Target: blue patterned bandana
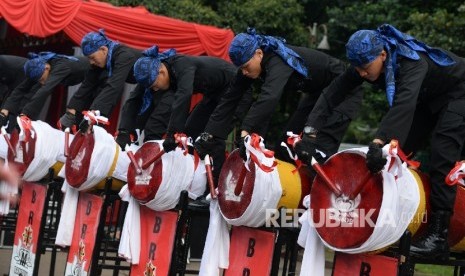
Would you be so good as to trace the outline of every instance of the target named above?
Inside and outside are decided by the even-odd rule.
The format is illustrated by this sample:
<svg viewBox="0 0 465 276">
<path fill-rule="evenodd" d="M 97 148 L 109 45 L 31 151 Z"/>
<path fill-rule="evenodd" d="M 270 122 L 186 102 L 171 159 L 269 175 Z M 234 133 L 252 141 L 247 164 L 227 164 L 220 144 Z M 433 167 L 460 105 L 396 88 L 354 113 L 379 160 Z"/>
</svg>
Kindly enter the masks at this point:
<svg viewBox="0 0 465 276">
<path fill-rule="evenodd" d="M 108 48 L 106 63 L 106 67 L 108 71 L 108 76 L 112 76 L 112 62 L 111 64 L 114 49 L 119 43 L 113 41 L 107 38 L 105 34 L 103 29 L 100 29 L 98 33 L 96 32 L 90 32 L 85 35 L 82 40 L 81 45 L 82 51 L 85 56 L 88 56 L 92 54 L 97 51 L 100 47 L 105 46 Z"/>
<path fill-rule="evenodd" d="M 29 53 L 28 55 L 30 59 L 24 64 L 24 70 L 26 77 L 34 81 L 38 81 L 42 76 L 45 70 L 47 62 L 52 59 L 59 58 L 64 58 L 75 61 L 79 60 L 75 57 L 71 56 L 61 55 L 51 52 L 40 52 L 39 54 L 33 53 Z"/>
<path fill-rule="evenodd" d="M 419 60 L 420 58 L 417 52 L 425 53 L 435 63 L 440 66 L 449 66 L 455 64 L 455 61 L 442 50 L 432 48 L 411 36 L 401 32 L 394 27 L 388 24 L 384 24 L 376 30 L 359 30 L 352 35 L 346 45 L 346 53 L 348 58 L 352 65 L 357 66 L 361 66 L 370 63 L 380 55 L 383 49 L 387 52 L 387 57 L 384 63 L 386 88 L 386 94 L 389 105 L 392 106 L 395 93 L 395 75 L 397 55 L 405 57 L 412 60 Z"/>
<path fill-rule="evenodd" d="M 151 90 L 150 88 L 157 79 L 161 62 L 166 59 L 175 55 L 177 50 L 173 49 L 170 49 L 159 54 L 159 50 L 158 46 L 153 46 L 143 52 L 143 56 L 136 61 L 134 65 L 134 76 L 137 82 L 145 88 L 142 106 L 139 114 L 144 113 L 149 107 L 153 99 Z"/>
<path fill-rule="evenodd" d="M 247 28 L 247 33 L 241 33 L 235 36 L 229 48 L 229 57 L 236 66 L 241 66 L 250 60 L 254 55 L 256 50 L 260 48 L 266 52 L 273 51 L 278 55 L 291 67 L 305 77 L 309 76 L 307 67 L 303 59 L 293 50 L 285 46 L 285 39 L 269 36 L 257 35 L 255 29 L 251 28 Z"/>
</svg>

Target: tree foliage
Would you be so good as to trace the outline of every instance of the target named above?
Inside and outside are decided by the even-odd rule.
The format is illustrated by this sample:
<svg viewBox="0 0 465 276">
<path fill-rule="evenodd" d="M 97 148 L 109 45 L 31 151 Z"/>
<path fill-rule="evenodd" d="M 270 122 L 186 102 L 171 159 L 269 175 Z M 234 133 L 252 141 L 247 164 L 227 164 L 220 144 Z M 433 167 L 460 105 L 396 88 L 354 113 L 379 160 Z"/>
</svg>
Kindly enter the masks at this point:
<svg viewBox="0 0 465 276">
<path fill-rule="evenodd" d="M 253 26 L 261 33 L 285 37 L 289 43 L 296 45 L 309 46 L 309 34 L 308 26 L 325 23 L 329 28 L 329 41 L 331 48 L 330 55 L 345 59 L 345 44 L 352 33 L 359 29 L 374 29 L 385 22 L 393 25 L 402 31 L 410 34 L 432 46 L 450 50 L 461 56 L 465 56 L 465 0 L 438 0 L 434 1 L 414 0 L 409 1 L 393 0 L 238 0 L 106 0 L 112 4 L 134 6 L 143 5 L 152 12 L 192 22 L 230 28 L 236 33 L 245 31 L 248 26 Z M 370 139 L 387 107 L 386 97 L 383 91 L 374 92 L 370 86 L 366 86 L 363 105 L 358 118 L 351 126 L 346 138 L 348 142 L 366 143 Z M 289 104 L 297 101 L 283 97 L 275 122 L 285 122 L 292 108 Z"/>
</svg>

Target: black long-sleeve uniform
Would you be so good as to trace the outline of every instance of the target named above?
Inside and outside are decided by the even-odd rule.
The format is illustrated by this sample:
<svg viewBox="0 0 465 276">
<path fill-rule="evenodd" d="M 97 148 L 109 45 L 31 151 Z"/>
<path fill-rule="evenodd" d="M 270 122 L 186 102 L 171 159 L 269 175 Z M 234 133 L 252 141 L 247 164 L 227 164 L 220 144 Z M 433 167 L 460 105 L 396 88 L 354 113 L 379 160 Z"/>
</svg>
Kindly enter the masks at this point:
<svg viewBox="0 0 465 276">
<path fill-rule="evenodd" d="M 196 56 L 176 55 L 162 62 L 167 67 L 170 80 L 170 88 L 166 91 L 151 92 L 154 97 L 154 108 L 150 117 L 145 126 L 146 134 L 152 139 L 160 139 L 163 133 L 167 132 L 171 133 L 182 132 L 195 139 L 204 129 L 210 115 L 215 108 L 223 94 L 229 89 L 231 82 L 234 78 L 237 68 L 233 65 L 219 58 L 203 56 Z M 119 128 L 132 131 L 136 118 L 141 106 L 144 90 L 140 87 L 133 91 L 123 107 L 123 114 Z M 189 113 L 191 98 L 194 93 L 203 93 L 203 98 L 190 114 Z M 249 92 L 246 98 L 251 96 Z M 241 104 L 246 105 L 245 100 Z"/>
<path fill-rule="evenodd" d="M 10 94 L 14 89 L 17 86 L 26 78 L 24 72 L 24 65 L 28 59 L 23 57 L 16 56 L 10 55 L 0 55 L 0 102 L 3 102 Z"/>
<path fill-rule="evenodd" d="M 136 81 L 133 75 L 133 66 L 137 59 L 142 55 L 140 51 L 123 45 L 117 45 L 112 54 L 112 75 L 107 77 L 108 73 L 108 68 L 100 68 L 92 65 L 78 91 L 73 96 L 68 104 L 68 108 L 77 110 L 79 114 L 84 110 L 99 110 L 102 116 L 109 117 L 113 109 L 120 99 L 124 90 L 124 86 L 125 82 L 134 84 Z"/>
<path fill-rule="evenodd" d="M 48 96 L 52 93 L 54 88 L 58 85 L 69 86 L 80 84 L 84 79 L 86 74 L 90 67 L 90 64 L 87 58 L 79 56 L 77 61 L 64 58 L 57 58 L 47 61 L 50 66 L 50 70 L 48 78 L 43 85 L 36 81 L 27 78 L 19 85 L 15 89 L 8 98 L 5 103 L 3 108 L 14 114 L 23 113 L 33 120 L 36 120 L 40 113 Z M 39 85 L 39 89 L 30 95 L 30 91 L 37 85 Z M 26 103 L 23 105 L 20 103 L 26 99 Z"/>
<path fill-rule="evenodd" d="M 323 89 L 330 84 L 332 80 L 344 71 L 346 67 L 344 63 L 324 53 L 311 49 L 289 45 L 288 47 L 298 53 L 306 63 L 310 78 L 305 78 L 291 67 L 279 56 L 272 52 L 265 52 L 261 63 L 262 73 L 259 78 L 262 82 L 260 94 L 249 110 L 242 124 L 242 129 L 250 133 L 256 133 L 265 136 L 269 122 L 284 92 L 295 92 L 299 91 L 306 93 L 288 124 L 285 131 L 291 130 L 296 133 L 300 133 L 304 126 L 305 120 L 312 109 Z M 233 87 L 223 99 L 211 117 L 205 130 L 217 137 L 226 138 L 227 134 L 223 126 L 231 124 L 231 112 L 241 97 L 243 92 L 253 84 L 254 80 L 246 77 L 238 70 Z M 354 96 L 336 109 L 334 113 L 335 118 L 331 123 L 337 123 L 339 127 L 328 126 L 325 132 L 329 139 L 322 140 L 320 144 L 325 146 L 326 153 L 331 154 L 336 151 L 350 120 L 354 118 L 361 102 L 363 92 L 359 89 L 354 89 Z M 319 135 L 320 140 L 325 136 Z M 285 158 L 283 154 L 280 158 Z"/>
<path fill-rule="evenodd" d="M 396 76 L 396 90 L 392 105 L 381 121 L 375 137 L 388 143 L 392 138 L 398 140 L 402 148 L 407 152 L 416 151 L 420 145 L 422 141 L 431 137 L 431 149 L 430 172 L 432 186 L 431 201 L 433 207 L 437 210 L 452 210 L 456 192 L 455 187 L 449 187 L 444 182 L 445 177 L 459 159 L 465 139 L 465 60 L 449 52 L 447 53 L 456 61 L 455 65 L 444 67 L 438 66 L 427 56 L 419 52 L 420 60 L 416 61 L 398 56 Z M 354 68 L 350 67 L 330 85 L 320 98 L 317 105 L 308 120 L 307 124 L 318 128 L 324 119 L 327 110 L 344 100 L 346 96 L 350 94 L 349 89 L 361 83 L 365 80 L 359 76 Z M 384 73 L 373 84 L 385 91 L 385 82 Z M 427 135 L 432 132 L 432 136 Z"/>
</svg>

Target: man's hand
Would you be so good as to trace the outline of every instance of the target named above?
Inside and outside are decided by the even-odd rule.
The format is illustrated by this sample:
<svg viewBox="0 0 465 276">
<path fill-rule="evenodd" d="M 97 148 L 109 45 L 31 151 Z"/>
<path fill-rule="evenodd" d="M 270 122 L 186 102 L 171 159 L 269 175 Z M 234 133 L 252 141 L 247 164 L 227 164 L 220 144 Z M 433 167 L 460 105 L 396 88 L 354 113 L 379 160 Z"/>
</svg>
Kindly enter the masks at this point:
<svg viewBox="0 0 465 276">
<path fill-rule="evenodd" d="M 0 127 L 5 126 L 6 126 L 6 125 L 8 121 L 8 116 L 4 114 L 1 111 L 0 114 Z"/>
<path fill-rule="evenodd" d="M 165 152 L 166 153 L 170 152 L 171 151 L 175 150 L 178 145 L 178 144 L 175 139 L 173 134 L 168 133 L 162 145 Z"/>
<path fill-rule="evenodd" d="M 205 132 L 200 134 L 200 135 L 196 140 L 194 144 L 194 147 L 198 154 L 201 159 L 204 159 L 207 154 L 211 156 L 220 150 L 224 151 L 224 145 L 223 141 L 219 139 L 214 137 L 210 134 Z"/>
<path fill-rule="evenodd" d="M 294 145 L 294 150 L 300 160 L 306 164 L 310 166 L 311 164 L 312 157 L 316 157 L 316 136 L 312 136 L 304 134 L 302 136 L 302 140 L 301 140 Z"/>
<path fill-rule="evenodd" d="M 132 141 L 131 140 L 130 134 L 128 131 L 124 130 L 120 130 L 119 129 L 118 134 L 115 140 L 117 144 L 121 147 L 122 151 L 126 151 L 125 150 L 126 145 L 130 145 Z"/>
<path fill-rule="evenodd" d="M 245 161 L 247 161 L 247 157 L 245 143 L 245 138 L 246 136 L 238 138 L 235 142 L 235 145 L 239 150 L 240 157 Z"/>
<path fill-rule="evenodd" d="M 368 151 L 366 155 L 366 165 L 369 170 L 373 173 L 377 173 L 383 169 L 387 161 L 383 156 L 382 149 L 382 145 L 378 143 L 372 142 L 369 144 L 369 148 Z"/>
<path fill-rule="evenodd" d="M 67 128 L 72 128 L 72 126 L 76 124 L 76 116 L 68 111 L 66 111 L 66 112 L 59 120 L 57 124 L 59 129 L 64 130 Z"/>
</svg>

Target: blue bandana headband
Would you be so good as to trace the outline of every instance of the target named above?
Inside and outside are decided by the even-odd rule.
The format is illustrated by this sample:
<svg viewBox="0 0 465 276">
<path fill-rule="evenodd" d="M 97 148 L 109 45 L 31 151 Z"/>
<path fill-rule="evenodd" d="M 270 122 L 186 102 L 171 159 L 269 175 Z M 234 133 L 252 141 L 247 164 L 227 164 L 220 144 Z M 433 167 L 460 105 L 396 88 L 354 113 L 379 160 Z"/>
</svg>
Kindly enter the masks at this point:
<svg viewBox="0 0 465 276">
<path fill-rule="evenodd" d="M 229 57 L 236 66 L 241 66 L 250 60 L 254 55 L 256 50 L 260 48 L 264 50 L 265 52 L 272 51 L 278 55 L 291 67 L 305 77 L 309 76 L 308 70 L 303 59 L 293 50 L 285 46 L 285 39 L 269 36 L 257 35 L 255 29 L 251 28 L 247 28 L 247 33 L 241 33 L 235 36 L 229 48 Z"/>
<path fill-rule="evenodd" d="M 405 57 L 412 60 L 419 60 L 420 58 L 417 52 L 425 53 L 435 63 L 440 66 L 449 66 L 455 64 L 455 61 L 443 51 L 439 49 L 432 48 L 422 42 L 407 34 L 401 32 L 394 27 L 388 24 L 384 24 L 376 30 L 359 30 L 352 35 L 346 45 L 346 51 L 347 57 L 353 66 L 361 66 L 369 63 L 376 59 L 381 54 L 382 50 L 386 50 L 387 56 L 385 63 L 385 72 L 386 94 L 389 105 L 392 106 L 395 93 L 395 75 L 397 55 Z"/>
<path fill-rule="evenodd" d="M 40 52 L 39 54 L 33 53 L 29 53 L 28 55 L 30 59 L 24 64 L 24 70 L 26 77 L 34 81 L 38 81 L 42 76 L 45 70 L 47 62 L 52 59 L 59 58 L 64 58 L 75 61 L 79 60 L 75 57 L 71 56 L 61 55 L 51 52 Z"/>
<path fill-rule="evenodd" d="M 111 64 L 114 49 L 119 43 L 113 41 L 107 38 L 105 34 L 103 29 L 100 29 L 99 32 L 90 32 L 85 35 L 81 41 L 81 45 L 82 51 L 85 56 L 88 56 L 92 54 L 97 51 L 100 47 L 105 46 L 108 48 L 107 58 L 106 63 L 106 67 L 108 71 L 108 76 L 112 76 L 112 62 Z"/>
<path fill-rule="evenodd" d="M 149 107 L 151 103 L 153 98 L 152 93 L 150 88 L 157 79 L 161 62 L 177 54 L 175 49 L 170 49 L 164 52 L 160 53 L 158 46 L 153 46 L 143 52 L 143 56 L 136 61 L 134 65 L 134 76 L 137 82 L 145 88 L 142 105 L 141 109 L 139 113 L 140 114 L 144 113 Z"/>
</svg>

